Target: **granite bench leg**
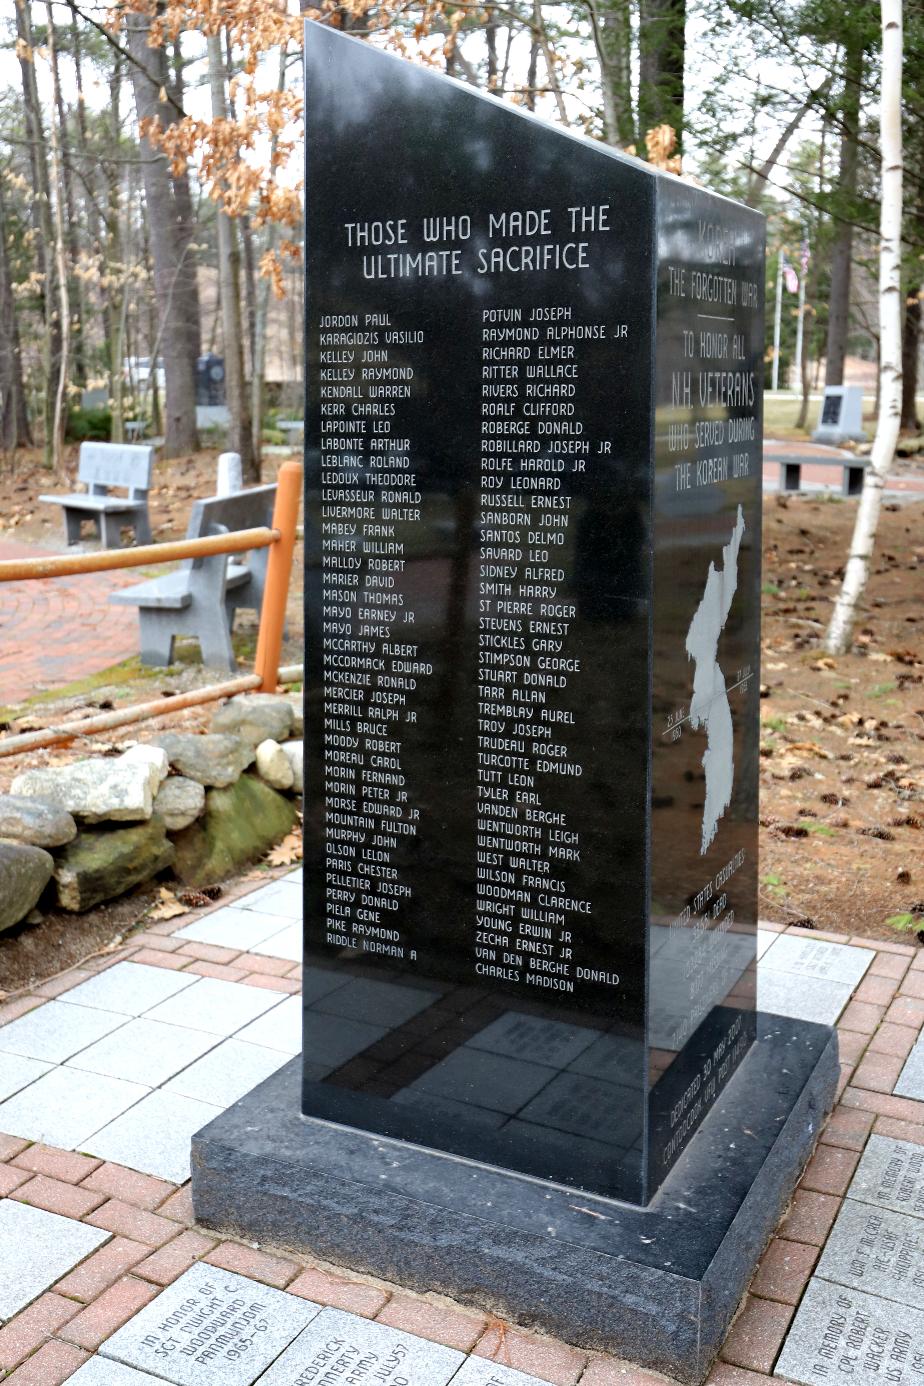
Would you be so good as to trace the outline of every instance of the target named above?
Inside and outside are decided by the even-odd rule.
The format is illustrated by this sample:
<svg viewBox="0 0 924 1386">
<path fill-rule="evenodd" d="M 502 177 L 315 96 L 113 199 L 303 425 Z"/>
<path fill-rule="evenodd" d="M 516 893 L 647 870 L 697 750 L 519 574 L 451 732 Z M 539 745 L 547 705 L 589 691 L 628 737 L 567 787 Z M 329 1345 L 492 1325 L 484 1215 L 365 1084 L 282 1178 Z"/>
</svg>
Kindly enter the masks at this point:
<svg viewBox="0 0 924 1386">
<path fill-rule="evenodd" d="M 237 667 L 227 621 L 223 619 L 224 612 L 220 607 L 214 614 L 214 619 L 204 620 L 197 632 L 203 661 L 206 666 L 226 669 L 230 672 L 235 672 Z"/>
<path fill-rule="evenodd" d="M 122 517 L 104 512 L 100 517 L 101 525 L 101 536 L 103 547 L 109 549 L 121 547 L 122 537 Z"/>
<path fill-rule="evenodd" d="M 172 663 L 175 634 L 173 616 L 167 612 L 139 608 L 140 629 L 141 663 L 146 666 L 167 667 Z"/>
<path fill-rule="evenodd" d="M 84 517 L 80 511 L 64 507 L 65 534 L 67 546 L 80 545 L 82 537 L 82 526 Z"/>
<path fill-rule="evenodd" d="M 133 523 L 136 543 L 140 545 L 152 543 L 152 534 L 149 515 L 147 509 L 145 508 L 135 512 Z"/>
</svg>

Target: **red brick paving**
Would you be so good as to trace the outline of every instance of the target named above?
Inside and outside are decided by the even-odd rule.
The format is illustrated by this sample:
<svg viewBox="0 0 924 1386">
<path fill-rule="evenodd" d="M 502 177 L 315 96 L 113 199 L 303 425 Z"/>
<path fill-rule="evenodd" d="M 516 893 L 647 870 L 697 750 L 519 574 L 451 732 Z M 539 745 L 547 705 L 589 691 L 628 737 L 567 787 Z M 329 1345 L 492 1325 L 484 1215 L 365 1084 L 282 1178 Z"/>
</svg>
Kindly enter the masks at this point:
<svg viewBox="0 0 924 1386">
<path fill-rule="evenodd" d="M 109 594 L 138 580 L 138 575 L 127 569 L 116 572 L 0 583 L 0 705 L 19 701 L 38 691 L 63 686 L 84 677 L 91 676 L 139 652 L 138 615 L 133 608 L 109 604 Z M 47 556 L 48 551 L 9 540 L 0 540 L 0 560 Z"/>
<path fill-rule="evenodd" d="M 3 1386 L 59 1386 L 106 1336 L 199 1259 L 298 1294 L 519 1369 L 555 1386 L 655 1386 L 665 1378 L 610 1357 L 591 1354 L 441 1300 L 307 1263 L 305 1258 L 227 1240 L 194 1227 L 189 1184 L 180 1188 L 110 1163 L 0 1135 L 0 1190 L 112 1230 L 117 1235 L 0 1331 L 0 1369 L 10 1372 Z M 866 1140 L 872 1132 L 924 1144 L 924 1103 L 893 1096 L 894 1082 L 924 1020 L 924 954 L 905 946 L 864 941 L 877 955 L 839 1031 L 847 1090 L 821 1133 L 820 1143 L 763 1258 L 706 1386 L 765 1386 L 793 1314 L 831 1228 Z M 242 979 L 254 986 L 294 979 L 298 969 L 290 963 L 185 944 L 161 927 L 134 938 L 123 955 L 189 971 L 252 968 Z M 5 1008 L 9 1020 L 39 1001 L 21 997 Z M 74 968 L 67 985 L 77 985 L 87 971 Z M 773 1386 L 790 1386 L 776 1377 Z"/>
</svg>

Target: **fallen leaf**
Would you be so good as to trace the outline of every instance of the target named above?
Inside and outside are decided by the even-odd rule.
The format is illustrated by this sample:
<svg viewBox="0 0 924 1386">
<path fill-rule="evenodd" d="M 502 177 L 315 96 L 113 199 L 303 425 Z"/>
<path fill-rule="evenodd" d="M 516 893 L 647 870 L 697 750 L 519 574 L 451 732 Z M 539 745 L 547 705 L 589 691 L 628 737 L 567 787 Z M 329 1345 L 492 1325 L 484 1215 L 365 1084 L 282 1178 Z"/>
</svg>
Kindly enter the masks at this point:
<svg viewBox="0 0 924 1386">
<path fill-rule="evenodd" d="M 175 895 L 166 887 L 161 887 L 158 892 L 157 902 L 149 910 L 147 916 L 151 920 L 165 921 L 187 913 L 187 907 L 180 903 Z"/>
<path fill-rule="evenodd" d="M 302 860 L 302 834 L 299 829 L 295 829 L 270 851 L 264 859 L 266 863 L 272 866 L 282 866 L 291 865 Z"/>
</svg>

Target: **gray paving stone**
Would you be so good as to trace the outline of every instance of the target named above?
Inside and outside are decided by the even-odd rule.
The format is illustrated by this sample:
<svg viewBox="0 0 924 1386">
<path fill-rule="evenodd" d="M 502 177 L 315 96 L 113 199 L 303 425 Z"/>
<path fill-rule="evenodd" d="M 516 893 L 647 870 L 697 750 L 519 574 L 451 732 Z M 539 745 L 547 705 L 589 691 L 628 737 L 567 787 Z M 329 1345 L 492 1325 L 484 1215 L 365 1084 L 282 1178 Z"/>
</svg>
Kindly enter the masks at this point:
<svg viewBox="0 0 924 1386">
<path fill-rule="evenodd" d="M 107 1358 L 93 1357 L 88 1361 L 72 1376 L 68 1378 L 68 1386 L 163 1386 L 163 1378 L 153 1376 Z"/>
<path fill-rule="evenodd" d="M 177 1386 L 252 1386 L 264 1370 L 319 1312 L 319 1306 L 226 1271 L 203 1264 L 192 1267 L 100 1347 L 102 1355 L 156 1374 Z"/>
<path fill-rule="evenodd" d="M 764 956 L 771 945 L 779 936 L 773 931 L 758 928 L 757 933 L 756 955 L 758 960 Z"/>
<path fill-rule="evenodd" d="M 468 1040 L 466 1045 L 517 1059 L 523 1059 L 557 1069 L 565 1068 L 592 1045 L 599 1035 L 595 1030 L 511 1011 L 503 1015 Z"/>
<path fill-rule="evenodd" d="M 766 966 L 768 952 L 758 965 L 757 1001 L 759 1011 L 821 1023 L 834 1024 L 849 1001 L 853 988 L 848 984 L 829 981 L 820 978 L 771 969 Z"/>
<path fill-rule="evenodd" d="M 447 1386 L 465 1356 L 460 1352 L 336 1309 L 323 1310 L 259 1380 L 259 1386 L 302 1386 L 306 1383 L 339 1382 L 375 1386 Z"/>
<path fill-rule="evenodd" d="M 150 1093 L 129 1110 L 99 1129 L 82 1144 L 81 1148 L 88 1153 L 177 1184 L 185 1182 L 190 1176 L 190 1145 L 193 1134 L 217 1116 L 222 1107 L 192 1099 L 175 1092 L 159 1090 Z"/>
<path fill-rule="evenodd" d="M 0 1105 L 0 1130 L 19 1137 L 68 1149 L 84 1149 L 87 1141 L 93 1134 L 149 1093 L 148 1087 L 120 1079 L 82 1072 L 68 1067 L 56 1067 Z"/>
<path fill-rule="evenodd" d="M 52 1065 L 46 1062 L 11 1054 L 0 1053 L 0 1101 L 18 1092 L 50 1069 Z"/>
<path fill-rule="evenodd" d="M 848 945 L 844 945 L 789 934 L 779 935 L 763 955 L 761 961 L 764 969 L 792 973 L 801 977 L 811 977 L 847 985 L 855 989 L 875 957 L 874 950 Z"/>
<path fill-rule="evenodd" d="M 302 883 L 290 881 L 286 878 L 269 884 L 247 895 L 228 902 L 230 908 L 258 911 L 277 915 L 287 919 L 297 920 L 302 917 L 303 904 Z"/>
<path fill-rule="evenodd" d="M 835 1381 L 850 1381 L 860 1386 L 881 1382 L 894 1386 L 920 1386 L 924 1367 L 924 1314 L 906 1306 L 812 1277 L 775 1366 L 775 1375 L 806 1386 L 828 1386 Z"/>
<path fill-rule="evenodd" d="M 86 1006 L 130 1016 L 139 1016 L 158 1004 L 196 983 L 199 975 L 131 962 L 117 964 L 68 992 L 67 1001 L 72 1004 Z"/>
<path fill-rule="evenodd" d="M 547 1386 L 547 1384 L 535 1377 L 499 1363 L 493 1362 L 481 1357 L 469 1357 L 451 1380 L 450 1386 Z"/>
<path fill-rule="evenodd" d="M 288 1061 L 288 1056 L 280 1051 L 231 1039 L 222 1042 L 202 1058 L 170 1079 L 165 1086 L 166 1091 L 173 1092 L 224 1108 L 238 1100 Z"/>
<path fill-rule="evenodd" d="M 915 1100 L 924 1102 L 924 1039 L 919 1039 L 908 1057 L 894 1090 L 895 1095 L 911 1098 Z"/>
<path fill-rule="evenodd" d="M 129 1080 L 154 1089 L 207 1053 L 218 1042 L 214 1035 L 141 1017 L 135 1019 L 73 1057 L 66 1066 L 86 1071 Z"/>
<path fill-rule="evenodd" d="M 303 927 L 301 921 L 288 925 L 252 947 L 251 951 L 257 954 L 298 962 L 303 958 Z M 276 924 L 280 919 L 276 917 Z"/>
<path fill-rule="evenodd" d="M 532 1097 L 548 1084 L 554 1073 L 547 1067 L 504 1057 L 462 1046 L 410 1084 L 411 1089 L 472 1104 L 478 1107 L 510 1114 L 520 1111 Z M 306 1038 L 306 1054 L 310 1051 Z"/>
<path fill-rule="evenodd" d="M 281 994 L 257 987 L 211 978 L 199 978 L 193 987 L 183 994 L 172 997 L 149 1012 L 147 1018 L 196 1029 L 224 1037 L 229 1036 L 281 1002 Z"/>
<path fill-rule="evenodd" d="M 848 1191 L 849 1197 L 886 1209 L 924 1218 L 924 1146 L 873 1134 L 869 1139 Z"/>
<path fill-rule="evenodd" d="M 895 1213 L 847 1198 L 843 1203 L 815 1273 L 824 1279 L 917 1307 L 924 1305 L 924 1220 L 901 1213 Z"/>
<path fill-rule="evenodd" d="M 278 932 L 283 922 L 277 914 L 269 914 L 253 910 L 244 910 L 226 906 L 180 929 L 175 936 L 194 941 L 240 950 L 250 950 L 265 939 Z"/>
<path fill-rule="evenodd" d="M 53 1000 L 0 1028 L 0 1051 L 53 1063 L 62 1062 L 124 1024 L 126 1017 L 104 1010 L 95 1010 L 61 1001 Z"/>
<path fill-rule="evenodd" d="M 29 1304 L 57 1280 L 110 1239 L 111 1233 L 12 1200 L 1 1200 L 0 1205 L 0 1322 L 4 1322 Z"/>
<path fill-rule="evenodd" d="M 288 997 L 266 1014 L 237 1032 L 234 1038 L 248 1043 L 267 1047 L 292 1056 L 302 1052 L 302 997 L 295 995 Z"/>
</svg>

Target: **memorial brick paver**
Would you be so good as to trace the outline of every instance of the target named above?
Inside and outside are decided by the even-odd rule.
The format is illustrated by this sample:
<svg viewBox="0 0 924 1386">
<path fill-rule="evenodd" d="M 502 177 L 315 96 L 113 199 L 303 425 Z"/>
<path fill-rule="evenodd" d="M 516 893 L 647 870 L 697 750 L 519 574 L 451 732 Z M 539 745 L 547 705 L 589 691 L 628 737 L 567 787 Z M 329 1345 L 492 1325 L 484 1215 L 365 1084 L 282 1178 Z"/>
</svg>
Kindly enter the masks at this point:
<svg viewBox="0 0 924 1386">
<path fill-rule="evenodd" d="M 285 1302 L 326 1304 L 363 1323 L 389 1311 L 389 1304 L 419 1300 L 412 1292 L 356 1274 L 313 1265 L 310 1258 L 258 1252 L 193 1226 L 184 1173 L 152 1179 L 151 1150 L 176 1123 L 167 1113 L 144 1129 L 145 1104 L 172 1097 L 218 1109 L 298 1050 L 299 997 L 282 997 L 228 1039 L 197 1030 L 208 1050 L 152 1092 L 139 1081 L 142 1098 L 105 1126 L 136 1123 L 136 1145 L 102 1165 L 91 1135 L 79 1145 L 90 1157 L 32 1143 L 40 1132 L 0 1135 L 0 1217 L 51 1219 L 56 1236 L 19 1238 L 42 1273 L 29 1302 L 46 1293 L 112 1314 L 114 1331 L 89 1359 L 67 1339 L 67 1323 L 45 1315 L 31 1320 L 36 1346 L 28 1362 L 49 1373 L 66 1362 L 75 1386 L 146 1386 L 171 1380 L 158 1363 L 107 1356 L 116 1337 L 138 1323 L 138 1314 L 123 1328 L 114 1325 L 123 1291 L 118 1289 L 110 1311 L 101 1296 L 128 1277 L 159 1292 L 142 1314 L 155 1310 L 187 1270 L 224 1276 L 229 1273 L 200 1263 L 206 1255 L 238 1268 L 262 1294 L 270 1291 L 258 1281 L 266 1273 Z M 908 1336 L 916 1309 L 912 1299 L 901 1303 L 885 1262 L 898 1265 L 900 1283 L 921 1273 L 907 1227 L 924 1227 L 924 1102 L 862 1088 L 862 1059 L 883 1044 L 906 1055 L 918 1038 L 919 1013 L 903 1004 L 912 1001 L 924 958 L 910 947 L 889 944 L 861 974 L 846 941 L 827 945 L 847 955 L 833 962 L 835 975 L 858 979 L 825 983 L 852 992 L 864 976 L 893 975 L 899 987 L 895 1010 L 868 1034 L 845 1032 L 845 1089 L 839 1106 L 821 1135 L 820 1160 L 809 1173 L 754 1279 L 742 1331 L 733 1326 L 727 1361 L 719 1360 L 708 1380 L 711 1386 L 751 1386 L 775 1373 L 775 1380 L 813 1385 L 838 1378 L 813 1376 L 803 1370 L 821 1314 L 842 1294 L 870 1319 L 873 1352 L 892 1330 Z M 113 1039 L 139 1022 L 132 1013 L 106 1009 L 118 1004 L 148 1020 L 147 1013 L 175 995 L 178 981 L 198 986 L 193 954 L 175 968 L 188 938 L 188 920 L 179 919 L 130 940 L 123 955 L 90 982 L 76 969 L 72 989 L 60 982 L 61 1004 L 108 1016 Z M 566 1386 L 651 1386 L 651 1373 L 503 1325 L 500 1333 L 489 1324 L 467 1358 L 460 1354 L 450 1386 L 532 1386 L 538 1382 Z M 610 1082 L 615 1066 L 586 1047 L 575 1053 L 575 1027 L 556 1022 L 539 1031 L 502 1017 L 486 1024 L 469 1039 L 470 1049 L 596 1079 Z M 80 1070 L 81 1052 L 53 1062 L 5 1052 L 2 1041 L 14 1022 L 0 1026 L 0 1083 L 15 1084 L 20 1098 L 50 1075 L 61 1074 L 65 1082 L 107 1082 L 107 1077 Z M 431 1350 L 455 1342 L 460 1310 L 427 1296 L 410 1322 L 418 1339 L 432 1339 Z M 280 928 L 298 919 L 292 892 L 273 883 L 200 915 L 203 922 L 222 911 L 246 914 L 246 901 L 275 894 Z M 888 1256 L 865 1257 L 868 1239 L 854 1230 L 879 1214 L 897 1219 L 907 1239 L 893 1241 L 885 1223 Z M 45 1183 L 35 1194 L 50 1201 L 75 1193 L 89 1212 L 67 1218 L 19 1202 L 38 1175 Z M 42 1259 L 50 1248 L 57 1256 L 68 1240 L 58 1233 L 62 1227 L 94 1239 L 65 1264 Z M 840 1172 L 834 1193 L 820 1192 L 825 1159 L 857 1159 L 858 1165 Z M 869 1261 L 862 1289 L 836 1281 L 849 1278 L 852 1246 Z M 305 993 L 314 1005 L 331 996 L 331 983 L 308 973 Z M 793 995 L 818 976 L 770 968 L 779 986 L 787 976 Z M 0 1234 L 0 1281 L 18 1240 Z M 229 960 L 243 975 L 251 975 L 250 954 L 234 952 Z M 173 968 L 131 962 L 138 953 L 172 960 Z M 9 1320 L 11 1332 L 29 1311 L 25 1299 Z M 787 961 L 804 956 L 797 934 L 781 935 L 797 944 Z M 37 1018 L 55 1003 L 46 1000 L 29 1014 Z M 105 1035 L 86 1044 L 87 1052 L 108 1041 Z M 922 1379 L 906 1370 L 898 1385 Z M 91 987 L 76 1006 L 77 984 Z M 353 1014 L 355 1001 L 346 997 L 340 1008 Z M 875 951 L 873 942 L 860 941 L 863 952 Z M 301 1321 L 290 1342 L 311 1323 Z M 907 1337 L 894 1339 L 901 1354 Z M 879 1371 L 869 1380 L 890 1380 Z M 274 1368 L 269 1362 L 255 1382 Z M 6 1130 L 0 1103 L 0 1131 Z"/>
<path fill-rule="evenodd" d="M 109 1233 L 65 1217 L 4 1198 L 0 1203 L 0 1322 L 7 1321 L 98 1247 L 109 1240 Z"/>
</svg>

